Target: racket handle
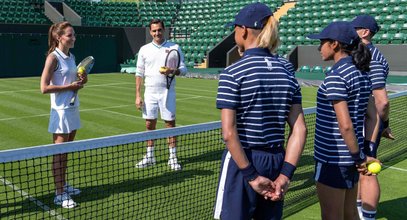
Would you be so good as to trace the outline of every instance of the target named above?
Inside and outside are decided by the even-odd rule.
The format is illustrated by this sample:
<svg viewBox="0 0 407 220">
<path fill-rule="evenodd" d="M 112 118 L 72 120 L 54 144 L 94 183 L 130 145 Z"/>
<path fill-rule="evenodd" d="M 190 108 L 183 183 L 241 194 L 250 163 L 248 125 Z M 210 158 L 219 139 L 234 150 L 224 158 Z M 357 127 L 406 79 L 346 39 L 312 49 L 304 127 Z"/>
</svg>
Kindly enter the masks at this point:
<svg viewBox="0 0 407 220">
<path fill-rule="evenodd" d="M 77 95 L 77 91 L 75 91 L 70 101 L 70 104 L 68 105 L 73 106 L 74 105 Z"/>
</svg>

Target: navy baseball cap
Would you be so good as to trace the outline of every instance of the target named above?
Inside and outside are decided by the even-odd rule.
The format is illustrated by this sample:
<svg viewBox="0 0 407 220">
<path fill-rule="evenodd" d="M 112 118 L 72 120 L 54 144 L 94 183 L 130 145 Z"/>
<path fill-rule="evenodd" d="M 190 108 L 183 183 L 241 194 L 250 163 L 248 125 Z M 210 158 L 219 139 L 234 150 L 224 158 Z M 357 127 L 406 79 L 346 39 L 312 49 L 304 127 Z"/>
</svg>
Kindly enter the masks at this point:
<svg viewBox="0 0 407 220">
<path fill-rule="evenodd" d="M 273 14 L 268 6 L 262 3 L 256 2 L 258 3 L 253 3 L 248 5 L 241 9 L 237 15 L 235 16 L 235 20 L 232 22 L 227 24 L 226 26 L 230 26 L 237 25 L 244 26 L 248 28 L 257 29 L 262 29 L 264 25 L 263 24 L 264 19 L 265 19 L 273 15 Z"/>
<path fill-rule="evenodd" d="M 373 17 L 369 15 L 358 15 L 351 23 L 354 28 L 365 28 L 370 30 L 371 32 L 376 33 L 380 30 L 380 26 L 377 23 L 374 17 Z"/>
<path fill-rule="evenodd" d="M 355 40 L 359 39 L 359 37 L 352 25 L 348 22 L 344 21 L 339 21 L 335 22 L 332 22 L 319 33 L 317 34 L 312 34 L 307 36 L 308 38 L 313 39 L 328 39 L 335 40 L 348 45 L 352 44 Z"/>
</svg>

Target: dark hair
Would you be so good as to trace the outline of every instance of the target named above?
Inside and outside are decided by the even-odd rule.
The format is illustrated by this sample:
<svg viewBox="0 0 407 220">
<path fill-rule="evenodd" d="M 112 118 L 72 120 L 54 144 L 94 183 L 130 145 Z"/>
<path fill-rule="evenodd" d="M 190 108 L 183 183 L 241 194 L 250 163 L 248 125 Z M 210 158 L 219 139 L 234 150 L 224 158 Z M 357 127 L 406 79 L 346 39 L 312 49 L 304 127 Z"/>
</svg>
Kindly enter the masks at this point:
<svg viewBox="0 0 407 220">
<path fill-rule="evenodd" d="M 154 24 L 159 24 L 159 22 L 162 26 L 164 30 L 165 28 L 164 21 L 160 19 L 152 19 L 149 24 L 150 31 L 151 29 L 151 25 Z"/>
<path fill-rule="evenodd" d="M 47 54 L 47 55 L 53 52 L 58 45 L 59 44 L 58 39 L 58 37 L 63 36 L 61 35 L 65 34 L 65 29 L 68 27 L 72 27 L 72 25 L 68 22 L 64 21 L 66 22 L 62 22 L 51 25 L 50 29 L 49 27 L 48 38 L 48 44 L 49 48 Z"/>
<path fill-rule="evenodd" d="M 353 60 L 353 64 L 361 71 L 365 72 L 369 72 L 370 70 L 371 53 L 370 51 L 360 39 L 359 37 L 357 40 L 353 41 L 353 43 L 349 45 L 341 43 L 342 49 L 351 55 Z"/>
</svg>

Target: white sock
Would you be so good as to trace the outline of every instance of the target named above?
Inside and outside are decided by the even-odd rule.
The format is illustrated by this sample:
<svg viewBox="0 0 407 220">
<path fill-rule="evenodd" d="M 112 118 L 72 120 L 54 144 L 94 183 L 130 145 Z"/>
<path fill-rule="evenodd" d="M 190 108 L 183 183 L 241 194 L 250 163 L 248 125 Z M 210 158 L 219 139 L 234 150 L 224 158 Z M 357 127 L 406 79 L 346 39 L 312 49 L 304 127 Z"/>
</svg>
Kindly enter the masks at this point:
<svg viewBox="0 0 407 220">
<path fill-rule="evenodd" d="M 170 158 L 175 158 L 176 156 L 176 147 L 171 147 L 169 148 Z"/>
<path fill-rule="evenodd" d="M 150 158 L 153 157 L 154 157 L 154 147 L 147 147 L 147 155 L 146 156 Z"/>
<path fill-rule="evenodd" d="M 362 206 L 362 202 L 359 198 L 357 201 L 357 208 L 360 220 L 361 219 L 363 219 Z"/>
<path fill-rule="evenodd" d="M 362 207 L 363 219 L 366 220 L 375 220 L 376 212 L 377 212 L 376 210 L 372 211 L 364 210 Z"/>
</svg>

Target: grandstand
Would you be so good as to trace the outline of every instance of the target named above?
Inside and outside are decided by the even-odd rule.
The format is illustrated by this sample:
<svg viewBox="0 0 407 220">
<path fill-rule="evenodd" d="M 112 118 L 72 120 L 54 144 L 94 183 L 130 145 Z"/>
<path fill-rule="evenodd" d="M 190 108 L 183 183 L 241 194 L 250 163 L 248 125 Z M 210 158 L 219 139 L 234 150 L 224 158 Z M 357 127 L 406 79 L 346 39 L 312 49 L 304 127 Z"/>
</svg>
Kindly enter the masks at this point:
<svg viewBox="0 0 407 220">
<path fill-rule="evenodd" d="M 47 32 L 50 25 L 55 22 L 66 20 L 74 24 L 78 39 L 73 52 L 78 60 L 92 54 L 97 60 L 93 73 L 134 72 L 139 48 L 150 40 L 148 30 L 149 21 L 153 18 L 162 18 L 165 22 L 168 39 L 181 45 L 189 71 L 188 77 L 213 78 L 226 66 L 237 58 L 232 29 L 225 27 L 243 6 L 252 2 L 262 2 L 268 4 L 279 21 L 281 44 L 276 52 L 289 58 L 297 68 L 297 78 L 313 80 L 322 79 L 325 71 L 329 70 L 330 63 L 322 62 L 316 48 L 319 41 L 310 41 L 305 37 L 309 34 L 318 32 L 329 22 L 337 20 L 349 20 L 361 13 L 373 14 L 382 28 L 373 41 L 388 59 L 391 69 L 387 83 L 403 84 L 390 92 L 406 90 L 407 78 L 395 75 L 406 75 L 405 54 L 407 47 L 407 0 L 302 0 L 292 1 L 270 0 L 183 0 L 163 1 L 111 0 L 0 0 L 0 58 L 3 62 L 0 78 L 11 77 L 40 76 L 45 59 L 43 55 L 47 49 Z M 219 155 L 224 146 L 220 134 L 218 121 L 208 124 L 215 127 L 204 135 L 193 134 L 193 128 L 207 127 L 202 125 L 180 128 L 180 143 L 184 146 L 199 146 L 192 151 L 185 148 L 180 151 L 187 170 L 174 175 L 168 173 L 164 156 L 160 158 L 158 167 L 138 173 L 132 168 L 145 148 L 144 141 L 151 137 L 143 133 L 135 135 L 136 143 L 111 148 L 109 139 L 84 140 L 68 151 L 77 161 L 74 165 L 90 183 L 74 176 L 74 182 L 89 191 L 80 199 L 82 206 L 74 212 L 56 210 L 72 219 L 95 218 L 132 218 L 134 213 L 144 213 L 138 218 L 149 219 L 153 208 L 155 219 L 210 219 L 213 206 L 213 197 L 219 169 Z M 0 154 L 0 168 L 6 175 L 0 174 L 0 195 L 4 191 L 19 191 L 5 181 L 9 174 L 13 183 L 23 182 L 20 192 L 29 192 L 40 200 L 51 201 L 53 186 L 47 169 L 51 155 L 56 152 L 49 151 L 44 155 L 39 155 L 42 164 L 25 154 L 19 155 L 22 162 L 2 163 L 10 158 L 5 154 Z M 308 147 L 304 155 L 308 160 L 304 159 L 292 185 L 292 193 L 286 203 L 286 217 L 314 202 L 314 181 L 309 177 L 312 170 L 312 139 L 308 138 Z M 125 106 L 117 97 L 134 93 L 133 77 L 121 82 L 115 81 L 117 76 L 131 77 L 126 74 L 101 74 L 96 76 L 111 75 L 115 77 L 102 79 L 100 85 L 93 85 L 95 98 L 88 99 L 91 106 L 87 112 L 104 105 L 94 102 L 100 98 L 110 103 L 117 102 L 117 106 Z M 384 141 L 387 148 L 382 148 L 384 162 L 406 153 L 405 143 L 406 135 L 404 131 L 406 92 L 401 95 L 396 93 L 392 102 L 392 116 L 398 125 L 395 131 L 399 138 L 395 142 Z M 43 209 L 25 197 L 18 196 L 7 198 L 0 196 L 0 218 L 43 218 Z M 103 110 L 109 115 L 109 127 L 114 127 L 121 132 L 125 130 L 117 117 L 125 118 L 134 114 L 133 101 L 126 97 L 130 101 L 128 113 L 114 112 L 110 105 Z M 217 89 L 204 85 L 201 79 L 200 86 L 183 83 L 196 89 L 195 94 L 184 88 L 184 100 L 200 99 L 203 91 L 211 91 L 205 97 L 213 97 Z M 22 109 L 35 109 L 34 104 L 43 105 L 43 100 L 37 102 L 31 97 L 22 95 L 28 106 L 4 100 L 3 104 Z M 186 113 L 193 117 L 193 112 L 212 106 L 213 102 L 179 108 L 194 109 Z M 37 91 L 37 87 L 26 89 L 28 83 L 39 85 L 34 77 L 17 84 L 27 91 Z M 118 194 L 127 194 L 118 201 L 128 206 L 103 207 L 103 204 L 115 203 Z M 157 138 L 164 147 L 166 138 L 175 133 L 157 132 Z M 314 114 L 308 111 L 309 131 L 313 130 Z M 36 181 L 31 181 L 36 175 L 32 164 L 43 170 Z M 22 50 L 29 58 L 22 62 Z M 103 141 L 103 147 L 93 148 L 98 143 Z M 93 130 L 100 130 L 95 121 Z M 113 176 L 109 173 L 119 173 L 121 177 Z M 3 95 L 14 94 L 7 90 Z M 198 191 L 206 192 L 204 198 Z M 205 187 L 197 189 L 198 183 Z M 180 195 L 171 195 L 172 190 Z M 52 148 L 47 145 L 39 149 Z M 109 82 L 109 90 L 104 87 Z M 86 122 L 94 122 L 94 117 Z M 48 206 L 55 208 L 50 201 Z M 124 159 L 123 164 L 117 163 Z M 177 80 L 177 90 L 180 84 Z"/>
<path fill-rule="evenodd" d="M 1 11 L 0 16 L 0 24 L 15 25 L 41 25 L 48 26 L 55 21 L 68 20 L 77 26 L 90 27 L 132 28 L 136 27 L 143 28 L 148 27 L 148 22 L 153 18 L 159 18 L 163 19 L 168 30 L 168 38 L 181 45 L 185 56 L 185 60 L 188 67 L 194 67 L 205 68 L 209 66 L 208 55 L 212 49 L 227 39 L 233 30 L 225 27 L 228 22 L 232 21 L 236 13 L 247 3 L 259 1 L 268 4 L 280 20 L 280 35 L 282 43 L 278 49 L 278 53 L 287 56 L 296 48 L 305 45 L 316 45 L 318 41 L 311 41 L 305 37 L 309 34 L 317 32 L 328 23 L 335 20 L 350 20 L 356 15 L 364 13 L 374 15 L 383 28 L 374 39 L 374 43 L 384 45 L 394 44 L 401 45 L 407 43 L 407 19 L 405 13 L 407 9 L 407 0 L 373 0 L 356 2 L 344 0 L 335 1 L 315 0 L 291 1 L 265 0 L 206 0 L 184 1 L 128 1 L 56 0 L 0 0 Z M 132 54 L 126 54 L 118 61 L 124 68 L 135 66 L 138 48 L 133 50 Z M 298 66 L 300 71 L 324 71 L 326 67 L 311 64 Z M 227 52 L 210 57 L 214 60 L 224 60 L 218 56 L 227 56 Z M 228 64 L 224 62 L 220 62 L 214 67 L 222 68 Z M 233 48 L 225 48 L 229 50 Z"/>
</svg>

